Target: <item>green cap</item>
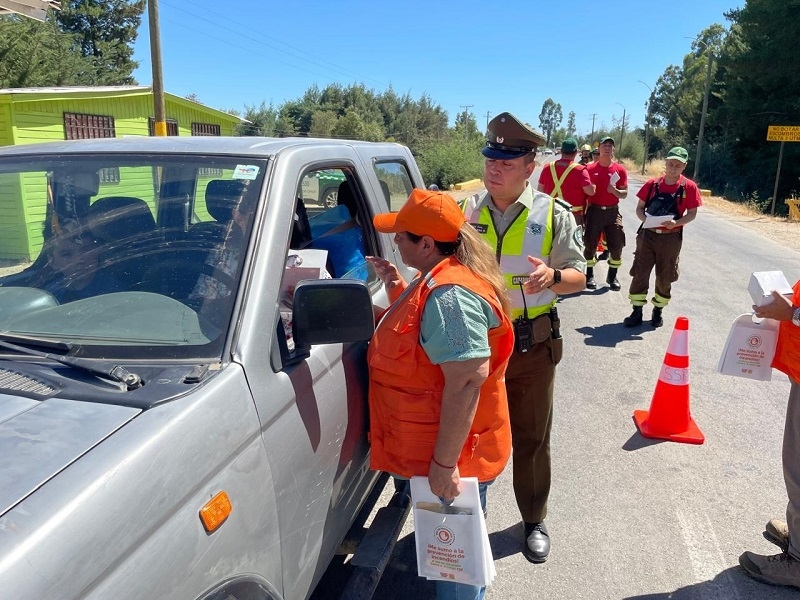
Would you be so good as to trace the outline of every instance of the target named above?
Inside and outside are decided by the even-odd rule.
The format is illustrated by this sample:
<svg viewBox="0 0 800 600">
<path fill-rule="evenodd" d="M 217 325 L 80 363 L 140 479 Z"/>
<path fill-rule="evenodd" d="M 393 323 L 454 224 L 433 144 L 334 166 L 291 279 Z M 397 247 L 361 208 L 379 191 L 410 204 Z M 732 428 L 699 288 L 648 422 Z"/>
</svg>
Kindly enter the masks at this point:
<svg viewBox="0 0 800 600">
<path fill-rule="evenodd" d="M 569 137 L 564 139 L 561 145 L 561 149 L 562 153 L 571 153 L 576 152 L 578 148 L 578 143 L 573 137 Z"/>
<path fill-rule="evenodd" d="M 608 136 L 606 136 L 601 139 L 599 143 L 602 144 L 610 141 L 612 145 L 615 145 L 615 141 L 612 137 Z"/>
<path fill-rule="evenodd" d="M 677 160 L 683 163 L 687 163 L 688 159 L 688 153 L 685 148 L 676 146 L 670 149 L 667 154 L 666 158 L 667 160 L 672 159 Z"/>
</svg>

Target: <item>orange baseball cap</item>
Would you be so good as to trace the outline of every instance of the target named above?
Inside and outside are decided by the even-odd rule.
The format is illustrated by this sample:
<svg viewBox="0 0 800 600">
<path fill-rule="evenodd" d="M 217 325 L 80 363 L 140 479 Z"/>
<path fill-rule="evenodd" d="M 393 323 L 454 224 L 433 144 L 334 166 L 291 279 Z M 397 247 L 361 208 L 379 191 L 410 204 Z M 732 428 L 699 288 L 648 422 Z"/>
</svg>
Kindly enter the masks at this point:
<svg viewBox="0 0 800 600">
<path fill-rule="evenodd" d="M 398 212 L 377 214 L 372 220 L 377 230 L 383 233 L 409 232 L 416 235 L 430 235 L 435 241 L 444 242 L 455 242 L 458 238 L 461 227 L 467 220 L 456 202 L 450 195 L 441 192 L 418 189 L 414 189 L 404 204 Z"/>
</svg>

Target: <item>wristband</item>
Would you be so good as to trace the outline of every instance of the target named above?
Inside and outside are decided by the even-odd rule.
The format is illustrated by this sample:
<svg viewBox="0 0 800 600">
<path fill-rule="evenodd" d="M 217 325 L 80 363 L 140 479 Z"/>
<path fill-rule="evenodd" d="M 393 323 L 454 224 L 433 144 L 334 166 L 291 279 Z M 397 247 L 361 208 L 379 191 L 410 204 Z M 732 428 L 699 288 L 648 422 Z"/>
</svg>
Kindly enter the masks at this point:
<svg viewBox="0 0 800 600">
<path fill-rule="evenodd" d="M 435 457 L 432 457 L 431 461 L 441 468 L 446 469 L 453 469 L 458 465 L 447 466 L 442 464 L 435 459 Z"/>
</svg>

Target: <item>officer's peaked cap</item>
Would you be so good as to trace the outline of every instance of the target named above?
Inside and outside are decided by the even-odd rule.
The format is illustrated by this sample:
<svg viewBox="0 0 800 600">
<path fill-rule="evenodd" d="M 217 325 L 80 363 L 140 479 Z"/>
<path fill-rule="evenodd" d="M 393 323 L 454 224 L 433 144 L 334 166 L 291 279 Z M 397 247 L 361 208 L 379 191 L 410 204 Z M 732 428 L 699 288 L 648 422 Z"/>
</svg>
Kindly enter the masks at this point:
<svg viewBox="0 0 800 600">
<path fill-rule="evenodd" d="M 487 158 L 499 160 L 509 160 L 518 158 L 534 152 L 537 147 L 546 144 L 546 138 L 540 133 L 518 119 L 510 113 L 504 111 L 492 119 L 489 123 L 487 129 L 487 142 L 481 153 Z"/>
</svg>

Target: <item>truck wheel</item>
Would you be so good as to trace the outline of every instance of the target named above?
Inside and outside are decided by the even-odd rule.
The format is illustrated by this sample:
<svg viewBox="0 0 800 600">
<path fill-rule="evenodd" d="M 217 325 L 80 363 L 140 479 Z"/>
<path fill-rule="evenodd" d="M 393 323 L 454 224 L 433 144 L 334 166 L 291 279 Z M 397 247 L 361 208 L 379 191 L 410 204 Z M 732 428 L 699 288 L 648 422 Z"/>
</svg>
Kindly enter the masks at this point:
<svg viewBox="0 0 800 600">
<path fill-rule="evenodd" d="M 338 188 L 334 187 L 330 188 L 326 188 L 320 196 L 320 204 L 326 208 L 332 208 L 338 205 Z"/>
</svg>

